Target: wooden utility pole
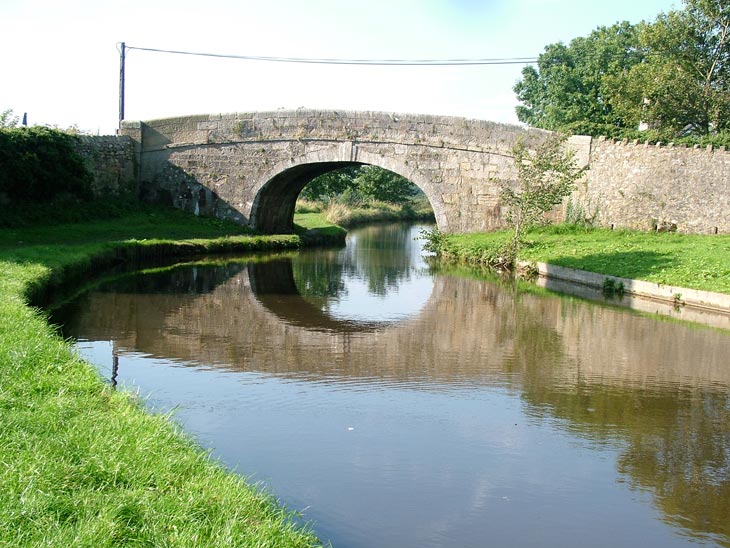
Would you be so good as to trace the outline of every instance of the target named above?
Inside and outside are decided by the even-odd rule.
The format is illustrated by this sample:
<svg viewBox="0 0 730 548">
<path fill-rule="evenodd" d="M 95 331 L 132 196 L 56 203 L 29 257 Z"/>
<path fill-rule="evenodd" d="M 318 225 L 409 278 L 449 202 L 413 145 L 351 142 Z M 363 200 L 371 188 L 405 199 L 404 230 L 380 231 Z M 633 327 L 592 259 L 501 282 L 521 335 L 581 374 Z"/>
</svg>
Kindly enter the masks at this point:
<svg viewBox="0 0 730 548">
<path fill-rule="evenodd" d="M 119 129 L 121 129 L 121 124 L 124 119 L 125 113 L 125 67 L 126 45 L 122 41 L 120 49 L 120 63 L 119 86 Z"/>
</svg>

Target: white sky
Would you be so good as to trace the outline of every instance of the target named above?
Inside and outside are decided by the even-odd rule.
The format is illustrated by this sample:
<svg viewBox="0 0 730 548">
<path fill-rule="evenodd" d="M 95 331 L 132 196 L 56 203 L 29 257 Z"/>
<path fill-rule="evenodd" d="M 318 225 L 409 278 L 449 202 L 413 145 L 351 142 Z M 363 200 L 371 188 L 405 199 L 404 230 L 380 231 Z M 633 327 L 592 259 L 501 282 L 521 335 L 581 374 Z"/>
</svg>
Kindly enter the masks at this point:
<svg viewBox="0 0 730 548">
<path fill-rule="evenodd" d="M 11 108 L 20 116 L 27 111 L 29 124 L 72 125 L 94 133 L 111 134 L 117 128 L 119 60 L 117 41 L 132 46 L 245 55 L 327 58 L 414 59 L 536 57 L 547 44 L 589 34 L 594 28 L 624 19 L 634 23 L 682 5 L 679 0 L 369 0 L 365 1 L 305 0 L 115 0 L 1 0 L 0 5 L 0 111 Z M 133 120 L 189 114 L 307 108 L 363 110 L 453 115 L 515 123 L 513 86 L 520 76 L 521 66 L 427 67 L 366 67 L 301 65 L 191 57 L 135 51 L 127 54 L 126 119 Z"/>
</svg>

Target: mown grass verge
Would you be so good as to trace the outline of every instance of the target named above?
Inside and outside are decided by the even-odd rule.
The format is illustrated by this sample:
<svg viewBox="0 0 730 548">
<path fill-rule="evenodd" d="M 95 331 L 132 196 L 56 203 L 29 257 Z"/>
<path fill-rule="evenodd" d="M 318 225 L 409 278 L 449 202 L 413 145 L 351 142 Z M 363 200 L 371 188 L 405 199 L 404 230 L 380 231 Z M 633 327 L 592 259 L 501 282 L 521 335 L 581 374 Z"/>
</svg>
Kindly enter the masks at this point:
<svg viewBox="0 0 730 548">
<path fill-rule="evenodd" d="M 669 285 L 730 294 L 730 235 L 696 235 L 582 228 L 569 225 L 559 225 L 533 229 L 526 236 L 526 245 L 519 251 L 519 260 L 536 261 L 608 275 L 649 281 Z M 464 263 L 487 264 L 512 233 L 502 232 L 447 235 L 443 240 L 441 252 L 444 258 Z"/>
<path fill-rule="evenodd" d="M 254 237 L 237 226 L 161 210 L 84 224 L 0 230 L 0 478 L 0 546 L 16 547 L 67 546 L 302 547 L 319 546 L 317 539 L 266 494 L 210 459 L 209 455 L 184 434 L 167 417 L 147 413 L 133 394 L 115 391 L 102 382 L 92 367 L 80 359 L 47 322 L 44 313 L 29 306 L 29 299 L 41 300 L 49 286 L 61 285 L 70 279 L 88 277 L 98 268 L 145 257 L 296 247 L 302 243 L 300 235 Z"/>
</svg>

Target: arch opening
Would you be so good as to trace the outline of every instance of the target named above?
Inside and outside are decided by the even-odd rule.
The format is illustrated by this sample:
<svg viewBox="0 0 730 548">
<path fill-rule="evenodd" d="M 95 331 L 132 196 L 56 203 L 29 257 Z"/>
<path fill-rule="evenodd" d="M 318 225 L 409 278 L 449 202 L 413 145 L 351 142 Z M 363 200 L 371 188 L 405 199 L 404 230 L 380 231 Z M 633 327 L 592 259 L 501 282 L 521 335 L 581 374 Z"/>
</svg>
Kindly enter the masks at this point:
<svg viewBox="0 0 730 548">
<path fill-rule="evenodd" d="M 359 175 L 362 171 L 348 172 L 351 185 L 338 189 L 344 195 L 349 189 L 351 197 L 354 194 L 363 198 L 395 203 L 398 191 L 393 188 L 399 184 L 406 185 L 415 189 L 414 196 L 420 198 L 422 206 L 429 210 L 438 219 L 433 201 L 426 189 L 411 178 L 392 169 L 363 161 L 332 161 L 301 163 L 289 167 L 285 167 L 266 180 L 260 187 L 251 210 L 250 225 L 257 230 L 264 233 L 290 233 L 294 231 L 293 222 L 297 200 L 308 185 L 318 177 L 348 168 L 374 168 L 369 172 L 364 172 L 371 175 L 370 180 Z M 393 176 L 403 182 L 388 186 L 388 175 Z M 398 205 L 404 205 L 406 199 Z M 328 199 L 334 197 L 329 194 Z"/>
<path fill-rule="evenodd" d="M 349 166 L 362 165 L 356 162 L 317 162 L 296 165 L 286 169 L 273 176 L 260 190 L 254 203 L 250 223 L 253 228 L 261 232 L 270 234 L 277 233 L 293 233 L 293 221 L 297 197 L 309 182 L 320 175 Z"/>
</svg>

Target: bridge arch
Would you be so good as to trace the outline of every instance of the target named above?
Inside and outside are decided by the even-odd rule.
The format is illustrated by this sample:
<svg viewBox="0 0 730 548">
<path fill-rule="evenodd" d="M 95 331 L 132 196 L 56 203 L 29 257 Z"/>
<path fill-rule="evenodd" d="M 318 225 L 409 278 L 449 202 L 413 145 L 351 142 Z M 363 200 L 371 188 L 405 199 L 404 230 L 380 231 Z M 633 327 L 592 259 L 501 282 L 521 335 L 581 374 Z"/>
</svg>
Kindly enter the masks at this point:
<svg viewBox="0 0 730 548">
<path fill-rule="evenodd" d="M 263 233 L 291 233 L 296 201 L 303 188 L 312 180 L 320 175 L 350 166 L 372 165 L 395 173 L 409 180 L 424 192 L 434 212 L 439 230 L 448 232 L 448 219 L 441 196 L 429 181 L 406 163 L 390 157 L 359 151 L 351 142 L 312 151 L 280 163 L 264 174 L 252 185 L 255 195 L 248 224 Z"/>
<path fill-rule="evenodd" d="M 407 178 L 424 192 L 434 211 L 438 227 L 445 232 L 469 232 L 491 230 L 505 226 L 496 180 L 514 180 L 515 174 L 512 146 L 520 139 L 531 147 L 545 139 L 547 132 L 483 121 L 452 117 L 389 113 L 297 110 L 254 113 L 210 114 L 137 122 L 124 122 L 119 133 L 132 137 L 136 144 L 140 191 L 150 200 L 156 199 L 195 213 L 228 219 L 268 232 L 290 231 L 295 200 L 304 185 L 318 175 L 349 165 L 374 165 Z"/>
</svg>

